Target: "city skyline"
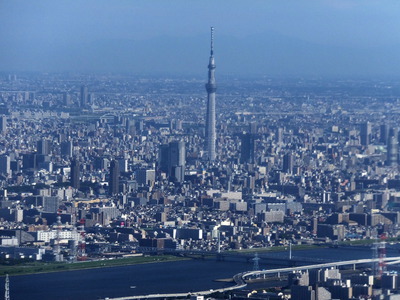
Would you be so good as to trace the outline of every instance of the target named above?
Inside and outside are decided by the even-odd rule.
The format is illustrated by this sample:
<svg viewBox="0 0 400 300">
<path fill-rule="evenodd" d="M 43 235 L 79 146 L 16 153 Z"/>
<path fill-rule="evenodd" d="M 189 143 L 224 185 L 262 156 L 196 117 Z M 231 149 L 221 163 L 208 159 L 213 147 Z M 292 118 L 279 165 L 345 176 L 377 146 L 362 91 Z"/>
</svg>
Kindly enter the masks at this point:
<svg viewBox="0 0 400 300">
<path fill-rule="evenodd" d="M 256 299 L 328 300 L 333 299 L 396 299 L 400 297 L 400 142 L 400 76 L 399 2 L 389 1 L 383 5 L 376 0 L 284 1 L 256 0 L 249 5 L 243 1 L 175 0 L 174 5 L 160 0 L 121 0 L 113 2 L 103 0 L 49 1 L 5 0 L 0 3 L 0 175 L 0 276 L 6 276 L 3 293 L 7 299 L 120 299 L 125 298 Z M 69 270 L 75 270 L 74 276 L 65 276 Z M 214 25 L 219 31 L 214 40 Z"/>
</svg>

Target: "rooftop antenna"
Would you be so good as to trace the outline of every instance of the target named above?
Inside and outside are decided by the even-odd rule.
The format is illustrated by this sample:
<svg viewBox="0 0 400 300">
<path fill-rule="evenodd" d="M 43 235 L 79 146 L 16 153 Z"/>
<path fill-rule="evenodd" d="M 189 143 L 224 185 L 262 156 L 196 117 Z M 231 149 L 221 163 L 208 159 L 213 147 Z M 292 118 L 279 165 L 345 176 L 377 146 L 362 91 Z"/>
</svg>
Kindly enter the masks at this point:
<svg viewBox="0 0 400 300">
<path fill-rule="evenodd" d="M 212 57 L 213 56 L 214 42 L 214 27 L 211 27 L 211 49 L 210 53 Z"/>
</svg>

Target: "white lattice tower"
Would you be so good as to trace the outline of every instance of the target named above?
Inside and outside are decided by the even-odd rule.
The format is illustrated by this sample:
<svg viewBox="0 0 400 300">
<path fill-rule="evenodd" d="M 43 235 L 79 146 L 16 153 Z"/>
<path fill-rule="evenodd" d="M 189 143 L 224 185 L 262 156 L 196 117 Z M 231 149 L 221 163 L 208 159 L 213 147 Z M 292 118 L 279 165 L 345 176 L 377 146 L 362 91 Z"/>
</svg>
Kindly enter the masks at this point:
<svg viewBox="0 0 400 300">
<path fill-rule="evenodd" d="M 5 285 L 5 298 L 3 299 L 7 300 L 10 300 L 9 285 L 9 278 L 8 274 L 6 274 Z"/>
<path fill-rule="evenodd" d="M 259 262 L 260 258 L 258 257 L 258 253 L 255 253 L 255 255 L 253 259 L 252 259 L 254 264 L 253 265 L 253 271 L 258 271 L 259 269 Z"/>
<path fill-rule="evenodd" d="M 54 248 L 54 252 L 58 255 L 59 255 L 61 251 L 60 247 L 61 233 L 61 228 L 62 226 L 60 213 L 58 213 L 57 220 L 57 224 L 56 231 L 57 229 L 56 236 L 56 243 Z"/>
<path fill-rule="evenodd" d="M 86 255 L 86 248 L 85 235 L 85 231 L 84 227 L 85 221 L 86 220 L 82 219 L 80 221 L 79 232 L 80 230 L 80 239 L 78 244 L 77 259 L 77 260 L 81 261 L 86 260 L 87 256 Z"/>
</svg>

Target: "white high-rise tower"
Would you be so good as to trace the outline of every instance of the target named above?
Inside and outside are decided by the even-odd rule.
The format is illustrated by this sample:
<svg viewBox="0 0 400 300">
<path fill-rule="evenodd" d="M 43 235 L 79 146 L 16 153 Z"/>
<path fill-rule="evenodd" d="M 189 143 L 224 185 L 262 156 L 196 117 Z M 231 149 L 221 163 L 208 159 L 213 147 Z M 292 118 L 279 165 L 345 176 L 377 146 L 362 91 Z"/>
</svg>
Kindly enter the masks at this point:
<svg viewBox="0 0 400 300">
<path fill-rule="evenodd" d="M 209 161 L 214 161 L 216 158 L 216 123 L 215 100 L 215 93 L 217 88 L 215 78 L 215 69 L 216 67 L 213 53 L 214 43 L 214 29 L 215 28 L 211 27 L 211 49 L 208 68 L 208 83 L 206 84 L 206 88 L 208 95 L 207 107 L 206 122 L 206 148 Z"/>
</svg>

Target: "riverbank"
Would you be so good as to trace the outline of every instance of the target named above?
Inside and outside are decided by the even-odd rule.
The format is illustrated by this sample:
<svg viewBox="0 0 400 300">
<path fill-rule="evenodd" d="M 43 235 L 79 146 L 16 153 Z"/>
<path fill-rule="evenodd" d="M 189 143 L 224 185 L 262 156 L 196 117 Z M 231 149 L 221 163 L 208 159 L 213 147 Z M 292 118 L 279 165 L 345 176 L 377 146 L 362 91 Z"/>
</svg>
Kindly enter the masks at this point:
<svg viewBox="0 0 400 300">
<path fill-rule="evenodd" d="M 233 250 L 230 252 L 241 253 L 256 253 L 277 252 L 289 251 L 289 246 L 275 246 L 273 247 L 259 248 L 243 249 L 237 250 Z M 326 248 L 329 246 L 327 245 L 317 245 L 314 244 L 310 245 L 292 245 L 292 251 L 308 250 L 320 248 Z"/>
<path fill-rule="evenodd" d="M 193 259 L 160 263 L 148 263 L 82 270 L 71 272 L 60 272 L 18 276 L 10 276 L 10 291 L 12 300 L 51 300 L 55 299 L 62 300 L 91 300 L 145 295 L 158 293 L 162 294 L 185 293 L 196 291 L 215 290 L 231 286 L 232 282 L 222 282 L 215 279 L 230 278 L 235 274 L 246 272 L 253 269 L 254 261 L 239 260 L 235 261 L 227 260 L 218 260 L 214 257 L 200 259 Z M 336 248 L 319 248 L 306 251 L 294 251 L 293 256 L 307 257 L 319 260 L 335 261 L 361 259 L 370 259 L 373 251 L 367 246 L 363 252 L 359 247 L 342 247 Z M 386 257 L 399 256 L 400 245 L 394 245 L 387 249 Z M 270 270 L 279 266 L 269 264 L 261 259 L 258 266 L 262 270 Z M 288 256 L 286 251 L 272 254 L 280 258 Z M 4 293 L 4 285 L 0 284 L 0 295 Z"/>
<path fill-rule="evenodd" d="M 0 265 L 0 276 L 4 276 L 7 274 L 15 276 L 16 275 L 25 275 L 32 274 L 56 272 L 71 271 L 89 269 L 102 268 L 131 265 L 151 263 L 169 262 L 176 261 L 186 260 L 189 258 L 180 257 L 169 255 L 159 255 L 155 256 L 144 256 L 123 258 L 108 260 L 89 261 L 81 262 L 72 262 L 33 262 L 25 263 L 22 265 Z"/>
<path fill-rule="evenodd" d="M 104 268 L 118 266 L 152 263 L 177 261 L 186 260 L 191 258 L 168 255 L 158 255 L 156 256 L 144 256 L 121 258 L 109 260 L 104 260 L 80 262 L 63 262 L 59 263 L 55 262 L 32 262 L 14 265 L 0 265 L 0 276 L 11 275 L 21 275 L 56 272 L 80 270 L 96 268 Z M 275 247 L 246 249 L 238 250 L 232 250 L 232 252 L 241 253 L 256 253 L 279 252 L 284 252 L 289 250 L 289 246 L 273 246 Z M 366 246 L 371 244 L 376 241 L 371 239 L 372 240 L 357 240 L 340 242 L 336 245 L 340 246 Z M 320 249 L 328 248 L 328 247 L 333 245 L 318 245 L 315 244 L 311 245 L 292 245 L 292 251 L 298 251 Z M 388 242 L 398 242 L 398 239 L 388 239 Z"/>
</svg>

